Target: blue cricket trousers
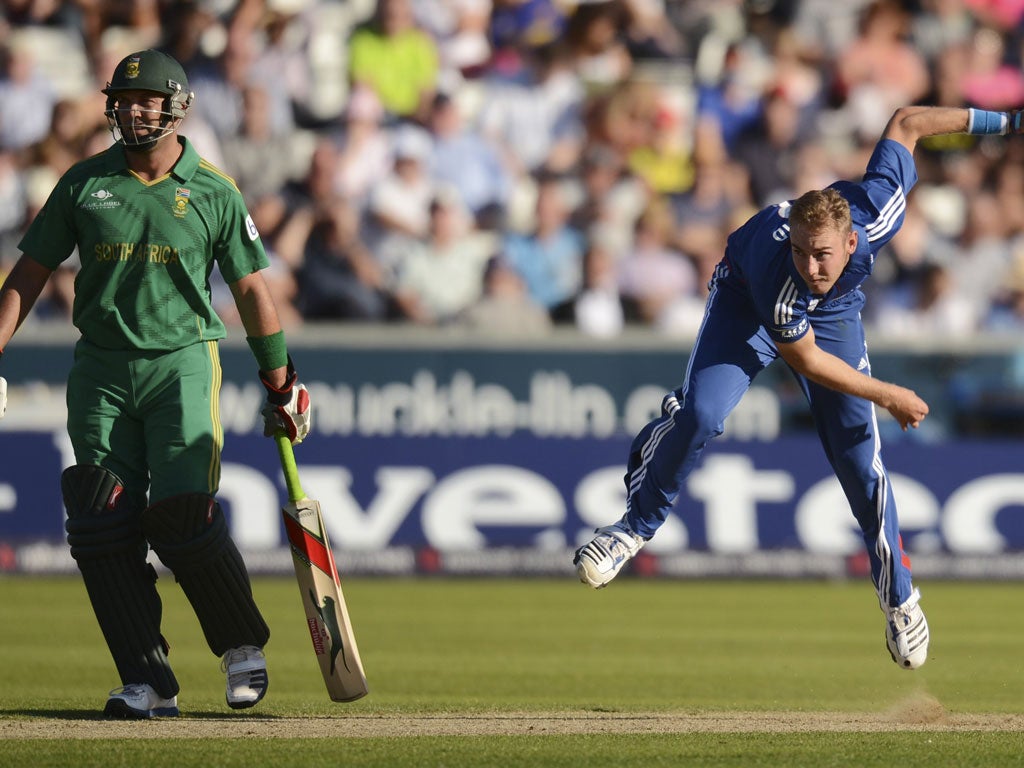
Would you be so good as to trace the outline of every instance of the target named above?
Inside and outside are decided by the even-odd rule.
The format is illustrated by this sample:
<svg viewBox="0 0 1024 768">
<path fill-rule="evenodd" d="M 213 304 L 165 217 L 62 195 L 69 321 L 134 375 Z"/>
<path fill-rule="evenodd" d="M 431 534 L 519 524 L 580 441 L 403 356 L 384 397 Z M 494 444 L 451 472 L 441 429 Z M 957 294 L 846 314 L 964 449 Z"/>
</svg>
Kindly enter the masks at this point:
<svg viewBox="0 0 1024 768">
<path fill-rule="evenodd" d="M 689 360 L 684 385 L 664 397 L 661 415 L 644 427 L 632 442 L 626 473 L 627 501 L 626 520 L 637 534 L 650 539 L 667 517 L 686 478 L 697 464 L 708 441 L 722 433 L 724 421 L 760 372 L 778 357 L 778 352 L 746 296 L 729 285 L 713 286 L 705 315 Z M 897 512 L 887 472 L 882 462 L 874 403 L 818 385 L 793 372 L 809 403 L 821 443 L 861 529 L 871 565 L 871 573 L 882 607 L 902 604 L 912 593 L 911 572 L 901 547 Z M 870 373 L 860 309 L 864 298 L 857 291 L 809 315 L 818 345 L 865 374 Z"/>
</svg>

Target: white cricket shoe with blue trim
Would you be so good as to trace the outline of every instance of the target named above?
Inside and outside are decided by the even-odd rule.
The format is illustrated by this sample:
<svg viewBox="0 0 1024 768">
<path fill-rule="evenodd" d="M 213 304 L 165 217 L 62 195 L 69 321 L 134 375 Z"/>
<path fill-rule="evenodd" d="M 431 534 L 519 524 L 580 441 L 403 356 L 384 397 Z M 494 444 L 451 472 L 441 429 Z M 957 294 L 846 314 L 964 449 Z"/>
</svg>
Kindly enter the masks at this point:
<svg viewBox="0 0 1024 768">
<path fill-rule="evenodd" d="M 903 669 L 917 669 L 926 662 L 929 642 L 929 631 L 926 619 L 919 605 L 920 592 L 916 587 L 910 597 L 900 606 L 887 609 L 886 643 L 893 660 Z"/>
<path fill-rule="evenodd" d="M 111 718 L 132 719 L 149 719 L 157 717 L 177 717 L 179 713 L 175 696 L 166 699 L 161 697 L 149 684 L 128 684 L 111 691 L 104 710 L 104 715 Z"/>
<path fill-rule="evenodd" d="M 582 582 L 596 589 L 603 588 L 618 574 L 626 563 L 635 556 L 645 543 L 644 539 L 632 531 L 624 521 L 620 520 L 614 524 L 596 529 L 596 536 L 588 543 L 575 552 L 573 563 L 576 567 L 577 574 Z"/>
<path fill-rule="evenodd" d="M 226 702 L 231 708 L 240 709 L 253 706 L 263 698 L 268 688 L 268 677 L 265 657 L 261 648 L 249 644 L 228 651 L 223 655 L 221 668 L 226 675 Z"/>
</svg>

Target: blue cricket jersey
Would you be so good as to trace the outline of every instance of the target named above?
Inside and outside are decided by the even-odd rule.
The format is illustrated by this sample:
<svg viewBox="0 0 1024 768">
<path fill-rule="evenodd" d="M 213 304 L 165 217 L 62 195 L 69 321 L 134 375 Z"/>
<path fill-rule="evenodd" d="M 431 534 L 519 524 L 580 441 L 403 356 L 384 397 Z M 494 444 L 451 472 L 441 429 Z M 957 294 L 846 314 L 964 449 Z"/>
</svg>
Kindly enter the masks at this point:
<svg viewBox="0 0 1024 768">
<path fill-rule="evenodd" d="M 716 271 L 713 286 L 741 291 L 748 295 L 765 329 L 775 342 L 793 342 L 806 335 L 810 325 L 809 313 L 854 305 L 859 309 L 865 299 L 859 285 L 871 274 L 876 253 L 898 232 L 903 222 L 906 205 L 906 195 L 918 179 L 912 154 L 897 141 L 883 139 L 876 145 L 861 182 L 839 181 L 831 185 L 849 202 L 853 228 L 858 234 L 857 248 L 835 286 L 825 295 L 814 295 L 798 273 L 792 259 L 788 219 L 792 201 L 770 206 L 757 213 L 729 237 L 724 258 Z"/>
</svg>

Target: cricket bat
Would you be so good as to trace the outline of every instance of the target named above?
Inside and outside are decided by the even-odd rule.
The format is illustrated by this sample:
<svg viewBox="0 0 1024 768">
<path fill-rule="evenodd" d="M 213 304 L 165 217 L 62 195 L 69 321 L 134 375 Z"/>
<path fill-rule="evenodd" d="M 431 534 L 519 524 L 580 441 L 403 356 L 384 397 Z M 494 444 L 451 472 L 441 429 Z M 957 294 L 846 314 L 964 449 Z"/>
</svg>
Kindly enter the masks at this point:
<svg viewBox="0 0 1024 768">
<path fill-rule="evenodd" d="M 279 433 L 275 437 L 290 501 L 282 510 L 296 576 L 315 653 L 331 700 L 338 702 L 354 701 L 368 694 L 367 683 L 321 511 L 319 502 L 308 498 L 301 487 L 292 446 L 287 436 Z"/>
</svg>

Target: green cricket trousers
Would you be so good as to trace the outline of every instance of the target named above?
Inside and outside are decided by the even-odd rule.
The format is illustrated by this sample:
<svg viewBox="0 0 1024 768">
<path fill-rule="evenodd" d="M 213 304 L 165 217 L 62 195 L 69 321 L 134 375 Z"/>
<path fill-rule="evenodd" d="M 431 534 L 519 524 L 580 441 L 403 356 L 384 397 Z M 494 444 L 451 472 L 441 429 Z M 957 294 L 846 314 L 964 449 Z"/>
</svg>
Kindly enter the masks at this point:
<svg viewBox="0 0 1024 768">
<path fill-rule="evenodd" d="M 67 385 L 68 430 L 77 463 L 101 466 L 120 477 L 127 493 L 139 510 L 175 495 L 189 493 L 217 494 L 220 478 L 223 431 L 219 416 L 219 398 L 222 374 L 216 340 L 201 342 L 170 352 L 104 350 L 82 339 L 75 347 L 75 359 Z"/>
</svg>

